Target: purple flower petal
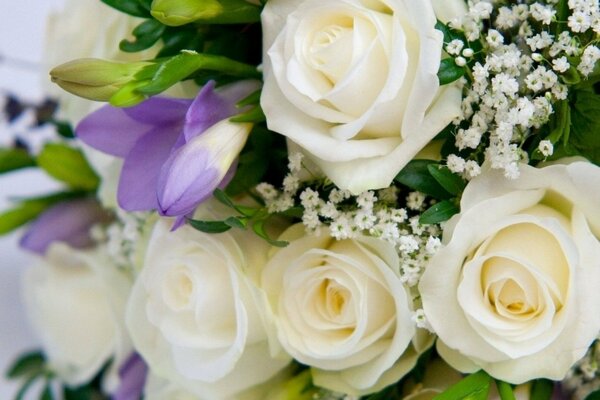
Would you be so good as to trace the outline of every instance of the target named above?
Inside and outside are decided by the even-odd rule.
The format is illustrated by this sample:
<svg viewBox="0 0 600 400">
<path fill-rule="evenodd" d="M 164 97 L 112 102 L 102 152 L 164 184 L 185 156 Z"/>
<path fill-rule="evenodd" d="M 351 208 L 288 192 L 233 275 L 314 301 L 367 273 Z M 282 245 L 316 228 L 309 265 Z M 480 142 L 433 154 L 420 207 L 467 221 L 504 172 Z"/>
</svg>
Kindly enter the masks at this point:
<svg viewBox="0 0 600 400">
<path fill-rule="evenodd" d="M 137 141 L 151 130 L 152 126 L 135 121 L 128 116 L 123 109 L 117 108 L 110 106 L 104 106 L 86 117 L 79 123 L 75 130 L 77 136 L 85 143 L 92 147 L 105 153 L 120 157 L 125 157 L 131 150 Z"/>
<path fill-rule="evenodd" d="M 241 81 L 223 88 L 216 92 L 214 89 L 215 85 L 215 81 L 209 81 L 202 89 L 191 105 L 186 115 L 184 130 L 184 135 L 187 143 L 191 140 L 202 133 L 211 126 L 224 119 L 232 116 L 241 111 L 236 107 L 236 103 L 243 99 L 259 88 L 257 81 Z"/>
<path fill-rule="evenodd" d="M 179 135 L 179 130 L 155 128 L 138 140 L 130 152 L 126 157 L 120 177 L 117 195 L 117 199 L 120 207 L 127 211 L 143 211 L 157 208 L 156 190 L 160 171 L 162 166 L 169 157 L 171 150 Z"/>
<path fill-rule="evenodd" d="M 121 380 L 120 384 L 116 391 L 112 396 L 112 400 L 139 400 L 142 396 L 148 371 L 147 366 L 142 358 L 137 353 L 133 353 L 121 367 L 119 373 Z"/>
<path fill-rule="evenodd" d="M 193 101 L 192 99 L 181 99 L 162 97 L 152 97 L 140 104 L 132 107 L 124 108 L 123 109 L 127 116 L 136 121 L 147 125 L 160 126 L 175 124 L 179 125 L 184 118 L 189 108 Z"/>
<path fill-rule="evenodd" d="M 20 242 L 21 247 L 39 254 L 44 254 L 47 248 L 51 243 L 56 241 L 65 242 L 74 247 L 81 248 L 89 246 L 93 244 L 89 231 L 94 224 L 108 221 L 109 215 L 101 207 L 97 201 L 90 199 L 73 200 L 60 203 L 50 208 L 42 214 L 36 221 L 32 223 Z"/>
<path fill-rule="evenodd" d="M 158 178 L 157 195 L 160 215 L 173 216 L 185 215 L 193 211 L 199 203 L 208 198 L 221 181 L 222 177 L 219 170 L 211 166 L 210 160 L 212 156 L 208 150 L 200 146 L 195 146 L 191 143 L 185 145 L 173 153 L 165 163 Z"/>
</svg>

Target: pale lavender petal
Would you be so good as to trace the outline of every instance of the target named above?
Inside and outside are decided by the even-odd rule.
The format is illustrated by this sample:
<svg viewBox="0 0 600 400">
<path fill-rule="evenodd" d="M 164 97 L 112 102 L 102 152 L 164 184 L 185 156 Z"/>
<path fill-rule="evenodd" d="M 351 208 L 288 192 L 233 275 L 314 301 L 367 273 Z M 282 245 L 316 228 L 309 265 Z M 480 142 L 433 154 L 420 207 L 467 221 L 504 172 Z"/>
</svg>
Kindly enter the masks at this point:
<svg viewBox="0 0 600 400">
<path fill-rule="evenodd" d="M 192 99 L 182 99 L 163 97 L 152 97 L 137 105 L 132 107 L 124 108 L 123 109 L 127 116 L 136 121 L 147 125 L 160 126 L 175 124 L 181 125 L 192 102 Z"/>
<path fill-rule="evenodd" d="M 31 224 L 19 243 L 21 247 L 39 254 L 44 254 L 47 248 L 51 243 L 56 241 L 65 242 L 74 247 L 81 248 L 94 244 L 90 235 L 90 228 L 97 223 L 107 222 L 110 216 L 102 208 L 97 201 L 90 199 L 81 199 L 62 202 L 50 208 L 38 217 L 36 221 Z"/>
<path fill-rule="evenodd" d="M 125 159 L 118 186 L 117 199 L 120 207 L 127 211 L 143 211 L 157 208 L 156 190 L 159 174 L 162 166 L 169 157 L 172 148 L 179 135 L 179 130 L 155 128 L 139 139 Z"/>
<path fill-rule="evenodd" d="M 136 353 L 133 353 L 127 360 L 119 370 L 119 375 L 121 379 L 120 385 L 112 396 L 112 400 L 139 400 L 142 396 L 147 376 L 148 370 L 147 366 L 143 359 Z"/>
<path fill-rule="evenodd" d="M 220 171 L 210 165 L 209 161 L 212 156 L 207 149 L 197 146 L 192 146 L 188 144 L 180 148 L 171 155 L 162 168 L 158 179 L 157 194 L 160 215 L 173 216 L 178 216 L 190 213 L 203 201 L 210 196 L 221 180 Z"/>
<path fill-rule="evenodd" d="M 242 111 L 236 108 L 236 103 L 243 99 L 258 89 L 259 85 L 256 81 L 240 81 L 223 88 L 218 91 L 214 91 L 215 81 L 211 81 L 205 85 L 189 108 L 186 117 L 184 128 L 184 135 L 187 142 L 202 133 L 211 126 L 224 119 L 232 116 Z"/>
<path fill-rule="evenodd" d="M 75 130 L 76 135 L 85 143 L 94 148 L 105 153 L 120 157 L 125 157 L 131 150 L 137 141 L 151 130 L 153 127 L 147 124 L 143 124 L 130 118 L 123 109 L 110 106 L 105 106 L 85 117 L 78 125 Z"/>
</svg>

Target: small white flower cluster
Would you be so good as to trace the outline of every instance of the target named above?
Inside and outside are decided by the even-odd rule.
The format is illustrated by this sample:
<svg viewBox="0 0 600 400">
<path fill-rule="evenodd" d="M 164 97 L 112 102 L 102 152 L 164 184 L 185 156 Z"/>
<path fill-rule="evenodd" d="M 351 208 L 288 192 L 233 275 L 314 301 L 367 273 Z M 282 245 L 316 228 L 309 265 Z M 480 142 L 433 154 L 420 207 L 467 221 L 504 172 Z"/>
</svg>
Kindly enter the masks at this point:
<svg viewBox="0 0 600 400">
<path fill-rule="evenodd" d="M 349 191 L 334 188 L 322 197 L 319 190 L 308 187 L 299 192 L 299 174 L 302 168 L 297 155 L 291 154 L 289 166 L 291 172 L 284 178 L 283 191 L 279 191 L 271 184 L 261 183 L 255 189 L 265 202 L 269 212 L 283 212 L 293 207 L 297 196 L 303 209 L 302 221 L 308 231 L 318 235 L 322 233 L 323 228 L 328 228 L 329 235 L 338 240 L 350 239 L 362 234 L 380 238 L 393 244 L 401 258 L 400 272 L 403 281 L 411 287 L 417 285 L 426 263 L 441 245 L 439 225 L 420 225 L 418 216 L 410 217 L 409 212 L 423 212 L 430 204 L 424 194 L 417 192 L 409 192 L 405 198 L 407 208 L 395 208 L 398 201 L 398 188 L 392 187 L 376 191 L 366 191 L 354 197 Z M 291 186 L 288 182 L 295 182 Z"/>
<path fill-rule="evenodd" d="M 575 400 L 584 400 L 590 393 L 600 389 L 600 340 L 597 340 L 590 348 L 585 356 L 574 365 L 565 378 L 562 383 L 564 389 L 573 392 L 572 397 Z"/>
<path fill-rule="evenodd" d="M 597 38 L 585 46 L 575 34 L 593 29 L 597 36 L 600 17 L 597 0 L 568 0 L 570 14 L 568 28 L 556 37 L 550 31 L 550 24 L 557 21 L 556 1 L 518 1 L 495 5 L 485 0 L 470 0 L 467 17 L 449 22 L 451 27 L 464 31 L 468 41 L 480 40 L 484 47 L 485 58 L 473 63 L 469 73 L 471 83 L 466 90 L 462 105 L 462 115 L 454 123 L 459 126 L 456 132 L 456 146 L 460 150 L 485 148 L 485 157 L 493 169 L 502 169 L 506 177 L 514 179 L 519 176 L 518 163 L 528 161 L 527 153 L 520 147 L 533 132 L 548 122 L 553 111 L 553 103 L 567 99 L 568 88 L 563 77 L 572 72 L 572 57 L 581 56 L 581 62 L 574 66 L 585 78 L 592 72 L 600 59 L 600 49 L 595 45 Z M 447 168 L 469 180 L 480 173 L 480 169 L 476 162 L 453 155 L 447 161 Z M 445 48 L 448 55 L 464 57 L 468 44 L 454 38 Z M 553 154 L 552 142 L 542 141 L 537 148 L 545 158 Z M 507 43 L 506 37 L 511 37 L 511 43 Z"/>
<path fill-rule="evenodd" d="M 135 267 L 135 259 L 137 248 L 141 243 L 141 238 L 150 213 L 137 212 L 126 212 L 117 208 L 116 213 L 117 219 L 107 227 L 97 225 L 92 228 L 91 233 L 95 241 L 105 243 L 108 254 L 118 267 L 126 270 L 133 271 Z"/>
</svg>

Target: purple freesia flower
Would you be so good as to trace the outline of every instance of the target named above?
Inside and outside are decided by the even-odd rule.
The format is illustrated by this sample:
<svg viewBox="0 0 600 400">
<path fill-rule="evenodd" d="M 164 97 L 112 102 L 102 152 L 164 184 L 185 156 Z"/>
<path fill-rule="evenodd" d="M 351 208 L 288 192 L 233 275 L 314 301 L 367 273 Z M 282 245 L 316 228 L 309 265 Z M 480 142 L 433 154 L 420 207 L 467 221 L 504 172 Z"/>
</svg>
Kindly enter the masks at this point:
<svg viewBox="0 0 600 400">
<path fill-rule="evenodd" d="M 133 353 L 119 369 L 120 383 L 118 388 L 112 396 L 112 400 L 139 400 L 143 392 L 147 376 L 148 370 L 147 366 L 143 359 L 136 353 Z"/>
<path fill-rule="evenodd" d="M 90 229 L 94 224 L 106 222 L 111 218 L 95 199 L 79 199 L 58 203 L 41 214 L 29 227 L 27 231 L 20 241 L 20 247 L 39 254 L 44 254 L 49 245 L 56 241 L 65 242 L 76 248 L 83 248 L 92 245 L 93 241 L 90 235 Z"/>
<path fill-rule="evenodd" d="M 77 136 L 85 143 L 101 151 L 124 159 L 116 198 L 121 208 L 128 211 L 142 211 L 156 209 L 163 215 L 179 217 L 177 225 L 217 188 L 225 178 L 241 149 L 236 148 L 237 152 L 233 158 L 222 155 L 231 153 L 225 145 L 208 151 L 219 157 L 227 158 L 228 163 L 218 163 L 218 171 L 212 170 L 214 165 L 206 160 L 215 158 L 206 156 L 207 147 L 193 146 L 207 131 L 221 121 L 225 120 L 239 112 L 235 104 L 258 88 L 256 81 L 241 81 L 216 91 L 212 82 L 205 85 L 194 100 L 153 97 L 134 107 L 124 108 L 105 106 L 85 118 L 76 128 Z"/>
</svg>

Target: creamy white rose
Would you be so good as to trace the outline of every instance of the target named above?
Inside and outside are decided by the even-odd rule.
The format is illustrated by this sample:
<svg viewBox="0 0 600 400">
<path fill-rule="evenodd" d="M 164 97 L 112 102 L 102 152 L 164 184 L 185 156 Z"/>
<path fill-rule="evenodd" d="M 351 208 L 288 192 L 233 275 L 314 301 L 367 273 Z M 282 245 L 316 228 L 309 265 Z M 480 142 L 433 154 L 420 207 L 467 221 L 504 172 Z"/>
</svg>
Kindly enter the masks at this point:
<svg viewBox="0 0 600 400">
<path fill-rule="evenodd" d="M 483 369 L 496 378 L 516 384 L 541 377 L 560 381 L 574 362 L 583 356 L 600 329 L 600 244 L 597 238 L 600 233 L 600 193 L 594 189 L 600 187 L 600 168 L 585 162 L 576 162 L 569 165 L 554 165 L 539 169 L 522 165 L 520 179 L 506 180 L 496 171 L 488 171 L 468 184 L 461 201 L 461 213 L 453 218 L 444 229 L 444 247 L 432 259 L 426 269 L 419 286 L 426 316 L 439 337 L 438 349 L 443 358 L 454 367 L 464 372 Z"/>
<path fill-rule="evenodd" d="M 290 241 L 289 245 L 274 254 L 263 271 L 262 286 L 275 317 L 279 339 L 285 350 L 301 363 L 311 366 L 315 384 L 337 391 L 353 394 L 364 394 L 376 391 L 396 381 L 412 368 L 427 341 L 413 340 L 416 330 L 411 318 L 412 299 L 398 277 L 399 259 L 393 245 L 375 238 L 362 237 L 352 240 L 337 241 L 327 236 L 305 236 L 303 225 L 295 225 L 287 230 L 280 238 Z"/>
<path fill-rule="evenodd" d="M 271 357 L 261 311 L 257 305 L 257 290 L 247 275 L 255 274 L 264 265 L 268 244 L 249 232 L 229 232 L 218 234 L 205 234 L 186 225 L 170 233 L 172 221 L 162 220 L 155 225 L 146 253 L 145 264 L 136 281 L 128 303 L 127 324 L 135 346 L 155 374 L 202 398 L 229 398 L 242 391 L 268 380 L 288 364 L 289 359 L 275 359 Z M 237 233 L 243 236 L 235 238 Z"/>
<path fill-rule="evenodd" d="M 22 291 L 29 319 L 40 338 L 51 367 L 63 381 L 70 385 L 76 386 L 85 383 L 94 377 L 108 361 L 112 359 L 111 368 L 104 383 L 107 391 L 115 390 L 117 383 L 117 368 L 130 354 L 132 348 L 125 327 L 124 319 L 125 307 L 131 284 L 130 279 L 112 264 L 106 254 L 98 250 L 84 252 L 75 250 L 62 243 L 56 243 L 51 245 L 43 259 L 25 273 Z"/>
<path fill-rule="evenodd" d="M 336 185 L 356 193 L 366 190 L 387 187 L 401 168 L 460 112 L 461 92 L 455 84 L 440 87 L 437 74 L 441 62 L 443 34 L 435 28 L 437 11 L 439 18 L 449 18 L 466 11 L 464 0 L 431 1 L 395 0 L 270 0 L 262 13 L 265 81 L 261 101 L 269 128 L 288 137 L 304 149 Z"/>
</svg>

